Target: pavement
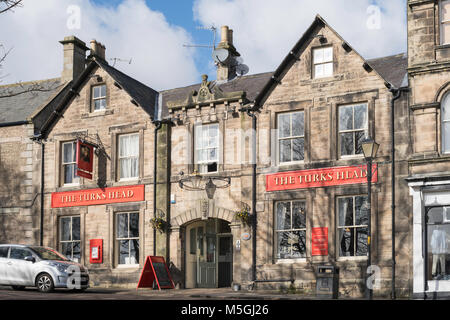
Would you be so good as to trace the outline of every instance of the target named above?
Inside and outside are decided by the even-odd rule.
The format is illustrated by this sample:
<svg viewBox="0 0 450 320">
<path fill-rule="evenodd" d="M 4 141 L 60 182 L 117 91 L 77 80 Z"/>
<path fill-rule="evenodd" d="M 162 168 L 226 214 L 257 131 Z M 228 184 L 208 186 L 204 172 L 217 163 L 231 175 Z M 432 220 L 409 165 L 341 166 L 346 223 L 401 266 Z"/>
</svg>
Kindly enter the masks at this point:
<svg viewBox="0 0 450 320">
<path fill-rule="evenodd" d="M 0 286 L 0 300 L 313 300 L 317 297 L 294 294 L 283 293 L 279 291 L 257 290 L 248 291 L 244 290 L 234 291 L 230 288 L 204 289 L 176 289 L 154 290 L 150 288 L 131 289 L 115 288 L 90 288 L 83 292 L 74 291 L 63 289 L 57 289 L 53 292 L 45 294 L 39 292 L 34 288 L 27 288 L 23 290 L 14 290 L 10 287 Z"/>
</svg>

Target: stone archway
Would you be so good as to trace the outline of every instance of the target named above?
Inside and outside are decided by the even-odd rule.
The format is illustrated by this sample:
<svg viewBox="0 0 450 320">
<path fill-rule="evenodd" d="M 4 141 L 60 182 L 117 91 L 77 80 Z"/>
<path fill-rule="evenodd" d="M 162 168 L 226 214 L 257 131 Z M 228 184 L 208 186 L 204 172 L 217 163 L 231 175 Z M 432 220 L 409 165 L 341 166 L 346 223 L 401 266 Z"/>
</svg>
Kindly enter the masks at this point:
<svg viewBox="0 0 450 320">
<path fill-rule="evenodd" d="M 231 276 L 240 273 L 235 270 L 240 260 L 240 253 L 233 249 L 234 243 L 234 239 L 240 239 L 241 227 L 240 222 L 235 219 L 235 211 L 225 208 L 214 206 L 214 202 L 210 200 L 199 200 L 196 206 L 188 209 L 173 217 L 170 221 L 171 230 L 170 235 L 170 259 L 180 270 L 183 276 L 180 282 L 181 287 L 185 287 L 188 283 L 186 274 L 187 268 L 186 260 L 188 256 L 187 251 L 190 244 L 187 241 L 190 236 L 186 231 L 193 225 L 213 219 L 228 222 L 231 232 L 230 236 L 232 249 L 232 266 Z M 187 286 L 192 287 L 192 285 Z"/>
</svg>

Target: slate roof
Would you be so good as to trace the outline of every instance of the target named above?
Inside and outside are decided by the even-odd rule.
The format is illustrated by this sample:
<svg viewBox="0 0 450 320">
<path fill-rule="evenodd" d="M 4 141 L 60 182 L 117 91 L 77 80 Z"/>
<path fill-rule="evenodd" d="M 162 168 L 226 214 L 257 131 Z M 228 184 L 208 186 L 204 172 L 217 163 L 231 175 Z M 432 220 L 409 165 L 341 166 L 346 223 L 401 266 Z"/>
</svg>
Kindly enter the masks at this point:
<svg viewBox="0 0 450 320">
<path fill-rule="evenodd" d="M 111 76 L 135 101 L 139 105 L 154 119 L 155 116 L 158 96 L 158 92 L 151 88 L 118 70 L 111 66 L 105 62 L 99 59 L 95 59 L 95 62 Z"/>
<path fill-rule="evenodd" d="M 41 80 L 0 86 L 0 123 L 3 124 L 27 121 L 34 112 L 41 106 L 47 102 L 61 90 L 64 86 L 61 82 L 60 78 L 55 78 L 53 79 Z"/>
<path fill-rule="evenodd" d="M 247 100 L 253 101 L 261 91 L 264 86 L 273 74 L 273 72 L 267 72 L 265 73 L 237 77 L 230 81 L 226 82 L 211 81 L 210 87 L 211 89 L 216 88 L 226 93 L 241 91 L 245 91 Z M 167 103 L 170 102 L 182 101 L 187 98 L 190 93 L 194 90 L 198 90 L 202 83 L 198 83 L 190 86 L 167 90 L 160 92 L 162 96 L 162 106 L 163 110 L 162 117 L 167 116 Z"/>
<path fill-rule="evenodd" d="M 372 66 L 384 79 L 388 81 L 397 88 L 403 87 L 406 83 L 404 81 L 407 74 L 408 60 L 406 52 L 399 54 L 390 56 L 367 60 L 370 66 Z"/>
</svg>

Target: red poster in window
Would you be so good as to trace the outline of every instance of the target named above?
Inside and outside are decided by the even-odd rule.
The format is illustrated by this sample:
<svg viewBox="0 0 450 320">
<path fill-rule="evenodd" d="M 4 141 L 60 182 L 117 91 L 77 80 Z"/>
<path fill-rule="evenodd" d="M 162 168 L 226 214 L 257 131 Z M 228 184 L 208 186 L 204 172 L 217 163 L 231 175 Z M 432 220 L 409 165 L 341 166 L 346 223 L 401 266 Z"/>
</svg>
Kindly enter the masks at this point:
<svg viewBox="0 0 450 320">
<path fill-rule="evenodd" d="M 90 144 L 77 140 L 77 155 L 76 160 L 77 170 L 76 175 L 87 178 L 92 180 L 93 164 L 93 160 L 94 146 Z"/>
<path fill-rule="evenodd" d="M 321 227 L 319 228 L 312 228 L 312 256 L 327 256 L 328 254 L 328 228 L 326 227 Z"/>
</svg>

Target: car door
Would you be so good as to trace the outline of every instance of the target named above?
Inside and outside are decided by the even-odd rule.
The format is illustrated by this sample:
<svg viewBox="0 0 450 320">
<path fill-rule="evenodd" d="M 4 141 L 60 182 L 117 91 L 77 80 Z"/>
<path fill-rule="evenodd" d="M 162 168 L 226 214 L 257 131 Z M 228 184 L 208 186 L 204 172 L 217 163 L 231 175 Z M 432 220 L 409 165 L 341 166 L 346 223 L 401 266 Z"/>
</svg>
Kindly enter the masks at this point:
<svg viewBox="0 0 450 320">
<path fill-rule="evenodd" d="M 10 283 L 8 284 L 15 285 L 30 286 L 34 285 L 33 280 L 33 262 L 24 260 L 26 257 L 33 256 L 32 252 L 29 249 L 21 247 L 16 247 L 12 246 L 10 249 L 9 260 L 8 262 L 9 266 L 7 270 Z"/>
<path fill-rule="evenodd" d="M 9 246 L 1 246 L 0 249 L 0 284 L 9 284 L 9 279 L 7 275 L 8 264 L 8 258 Z"/>
</svg>

